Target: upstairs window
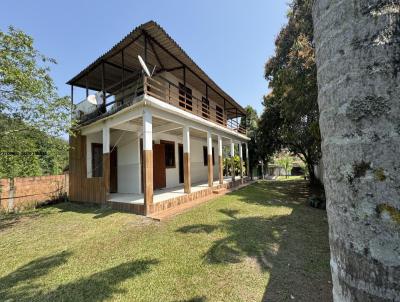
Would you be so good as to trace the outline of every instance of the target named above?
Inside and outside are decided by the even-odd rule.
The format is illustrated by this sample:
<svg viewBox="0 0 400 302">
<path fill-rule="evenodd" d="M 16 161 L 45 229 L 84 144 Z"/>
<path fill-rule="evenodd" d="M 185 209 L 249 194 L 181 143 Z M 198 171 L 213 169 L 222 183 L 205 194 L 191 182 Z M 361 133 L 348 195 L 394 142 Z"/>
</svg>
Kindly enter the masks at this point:
<svg viewBox="0 0 400 302">
<path fill-rule="evenodd" d="M 208 99 L 204 97 L 202 99 L 202 116 L 207 119 L 211 118 L 210 117 L 210 103 Z"/>
<path fill-rule="evenodd" d="M 165 145 L 165 162 L 166 168 L 174 168 L 176 167 L 175 160 L 175 143 L 172 141 L 168 141 L 160 140 L 160 143 Z"/>
<path fill-rule="evenodd" d="M 224 124 L 224 112 L 223 108 L 217 105 L 216 106 L 216 119 L 217 123 L 222 124 Z"/>
<path fill-rule="evenodd" d="M 103 175 L 103 145 L 101 144 L 96 143 L 92 143 L 91 153 L 92 157 L 92 177 L 102 177 Z"/>
<path fill-rule="evenodd" d="M 192 111 L 192 89 L 191 89 L 183 84 L 184 83 L 179 83 L 179 105 L 187 110 Z"/>
<path fill-rule="evenodd" d="M 208 150 L 207 146 L 203 146 L 203 160 L 204 166 L 208 166 L 208 155 L 207 148 Z M 213 165 L 215 165 L 214 154 L 214 147 L 212 147 L 212 159 Z"/>
</svg>

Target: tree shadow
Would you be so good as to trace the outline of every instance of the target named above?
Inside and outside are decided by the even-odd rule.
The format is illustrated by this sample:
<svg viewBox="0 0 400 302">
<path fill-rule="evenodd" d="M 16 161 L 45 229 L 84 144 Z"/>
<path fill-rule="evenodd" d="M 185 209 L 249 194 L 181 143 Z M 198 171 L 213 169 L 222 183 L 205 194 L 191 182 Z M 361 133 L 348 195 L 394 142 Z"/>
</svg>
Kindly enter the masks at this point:
<svg viewBox="0 0 400 302">
<path fill-rule="evenodd" d="M 236 219 L 236 215 L 240 213 L 239 212 L 238 210 L 230 209 L 220 209 L 219 212 L 228 216 L 232 218 L 232 219 Z"/>
<path fill-rule="evenodd" d="M 62 203 L 52 204 L 51 206 L 60 210 L 60 212 L 70 212 L 84 214 L 94 214 L 93 219 L 98 219 L 106 217 L 115 213 L 118 213 L 118 211 L 113 210 L 109 207 L 105 207 L 101 205 L 93 204 L 92 203 L 86 204 L 74 202 L 60 202 Z"/>
<path fill-rule="evenodd" d="M 332 301 L 331 293 L 329 257 L 328 229 L 325 212 L 306 206 L 307 197 L 311 194 L 304 182 L 289 181 L 284 183 L 278 182 L 262 182 L 236 191 L 230 194 L 240 201 L 255 205 L 259 205 L 273 209 L 284 207 L 288 210 L 274 216 L 258 214 L 257 216 L 247 216 L 245 211 L 239 215 L 239 210 L 223 208 L 216 211 L 226 215 L 228 219 L 223 219 L 216 225 L 198 224 L 181 227 L 177 232 L 186 233 L 197 233 L 206 235 L 216 231 L 222 231 L 226 236 L 213 242 L 203 256 L 204 261 L 209 264 L 227 265 L 242 262 L 250 259 L 255 260 L 261 270 L 269 273 L 269 281 L 263 297 L 263 301 L 292 301 L 291 295 L 295 297 L 296 301 Z"/>
<path fill-rule="evenodd" d="M 34 260 L 20 267 L 15 271 L 1 278 L 0 279 L 0 297 L 5 300 L 17 301 L 24 299 L 25 293 L 29 293 L 37 288 L 36 279 L 47 274 L 50 270 L 67 262 L 67 258 L 72 254 L 70 252 L 65 251 L 51 256 L 42 257 Z M 17 291 L 11 290 L 14 288 L 18 287 Z"/>
<path fill-rule="evenodd" d="M 207 300 L 205 296 L 197 296 L 190 299 L 184 300 L 175 301 L 178 302 L 206 302 Z"/>
<path fill-rule="evenodd" d="M 205 233 L 209 234 L 218 229 L 218 226 L 213 225 L 199 224 L 195 224 L 193 225 L 188 225 L 180 228 L 176 231 L 183 233 Z"/>
<path fill-rule="evenodd" d="M 26 211 L 15 213 L 0 213 L 0 232 L 8 229 L 13 227 L 22 222 L 25 221 L 32 219 L 36 219 L 50 214 L 51 213 L 41 211 L 39 212 L 35 210 L 31 211 Z"/>
<path fill-rule="evenodd" d="M 62 253 L 49 257 L 41 258 L 30 263 L 20 268 L 7 276 L 0 279 L 0 295 L 4 300 L 15 301 L 69 301 L 73 302 L 78 301 L 102 301 L 110 298 L 116 293 L 122 293 L 125 291 L 118 288 L 119 284 L 127 279 L 133 278 L 150 271 L 151 266 L 158 264 L 158 260 L 139 260 L 123 263 L 114 267 L 68 283 L 59 285 L 58 287 L 48 292 L 43 292 L 38 282 L 34 282 L 35 279 L 46 274 L 53 268 L 66 262 L 68 253 Z M 17 286 L 18 284 L 23 282 L 23 286 Z"/>
</svg>

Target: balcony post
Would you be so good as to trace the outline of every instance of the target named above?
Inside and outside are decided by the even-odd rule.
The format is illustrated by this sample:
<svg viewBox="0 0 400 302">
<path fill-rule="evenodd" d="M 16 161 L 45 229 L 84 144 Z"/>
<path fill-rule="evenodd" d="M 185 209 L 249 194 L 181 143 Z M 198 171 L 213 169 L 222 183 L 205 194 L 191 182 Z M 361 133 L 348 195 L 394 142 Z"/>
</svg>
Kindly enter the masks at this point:
<svg viewBox="0 0 400 302">
<path fill-rule="evenodd" d="M 218 158 L 219 170 L 218 168 L 219 176 L 219 183 L 222 184 L 223 184 L 223 159 L 222 144 L 222 140 L 221 136 L 218 136 Z"/>
<path fill-rule="evenodd" d="M 240 141 L 239 145 L 239 149 L 240 165 L 240 178 L 243 183 L 243 151 L 242 144 Z"/>
<path fill-rule="evenodd" d="M 249 177 L 250 177 L 250 169 L 249 158 L 249 154 L 248 143 L 245 143 L 246 153 L 246 176 Z"/>
<path fill-rule="evenodd" d="M 143 112 L 143 166 L 143 177 L 144 185 L 143 183 L 144 197 L 144 207 L 145 215 L 150 214 L 152 210 L 153 200 L 153 161 L 152 138 L 152 113 L 149 108 L 145 108 Z"/>
<path fill-rule="evenodd" d="M 230 148 L 231 165 L 231 171 L 232 169 L 231 173 L 232 181 L 235 181 L 235 167 L 234 158 L 235 154 L 234 150 L 235 146 L 234 142 L 231 139 Z"/>
<path fill-rule="evenodd" d="M 208 131 L 207 134 L 207 145 L 208 163 L 208 185 L 209 187 L 213 187 L 213 163 L 212 144 L 212 136 L 211 131 Z"/>
<path fill-rule="evenodd" d="M 184 168 L 184 192 L 188 194 L 191 193 L 191 177 L 190 156 L 190 131 L 188 126 L 184 126 L 183 129 L 183 142 L 184 162 L 183 164 Z"/>
<path fill-rule="evenodd" d="M 109 198 L 110 190 L 110 128 L 106 126 L 104 126 L 102 130 L 103 152 L 103 179 L 105 194 L 105 198 L 104 203 L 105 201 L 106 203 Z"/>
</svg>

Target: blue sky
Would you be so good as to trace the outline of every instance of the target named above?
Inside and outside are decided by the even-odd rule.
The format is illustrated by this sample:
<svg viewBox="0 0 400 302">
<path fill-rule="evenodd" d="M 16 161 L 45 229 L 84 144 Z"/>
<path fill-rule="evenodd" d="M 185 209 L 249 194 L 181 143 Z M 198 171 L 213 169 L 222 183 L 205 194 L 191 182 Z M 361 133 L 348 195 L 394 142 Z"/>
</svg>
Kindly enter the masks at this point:
<svg viewBox="0 0 400 302">
<path fill-rule="evenodd" d="M 55 58 L 58 64 L 52 68 L 52 75 L 61 95 L 69 95 L 70 89 L 66 82 L 120 40 L 137 25 L 152 19 L 161 25 L 211 78 L 222 88 L 243 106 L 250 104 L 260 113 L 262 96 L 269 90 L 263 75 L 264 64 L 269 56 L 273 55 L 275 38 L 286 21 L 287 2 L 283 0 L 274 1 L 268 0 L 216 0 L 186 1 L 182 0 L 110 1 L 97 1 L 75 0 L 61 1 L 3 0 L 0 12 L 0 27 L 4 32 L 8 25 L 13 25 L 34 37 L 36 47 L 45 55 Z"/>
</svg>

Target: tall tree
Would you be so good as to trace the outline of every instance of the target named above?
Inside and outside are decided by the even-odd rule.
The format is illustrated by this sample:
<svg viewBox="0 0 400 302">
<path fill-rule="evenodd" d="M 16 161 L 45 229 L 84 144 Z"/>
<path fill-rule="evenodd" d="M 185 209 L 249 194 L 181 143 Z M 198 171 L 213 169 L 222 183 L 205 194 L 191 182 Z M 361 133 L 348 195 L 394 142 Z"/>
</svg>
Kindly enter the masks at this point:
<svg viewBox="0 0 400 302">
<path fill-rule="evenodd" d="M 0 177 L 31 176 L 52 173 L 60 173 L 64 165 L 68 144 L 56 137 L 68 132 L 71 126 L 70 112 L 71 104 L 68 97 L 59 97 L 55 86 L 50 74 L 50 65 L 57 63 L 54 59 L 46 57 L 35 48 L 33 38 L 23 32 L 10 26 L 7 33 L 0 30 L 0 165 Z"/>
<path fill-rule="evenodd" d="M 316 78 L 316 70 L 314 48 L 312 43 L 313 39 L 312 16 L 312 0 L 294 0 L 288 15 L 288 23 L 281 31 L 277 37 L 275 55 L 267 61 L 265 68 L 265 76 L 273 92 L 264 97 L 264 105 L 265 109 L 260 122 L 264 141 L 277 151 L 284 147 L 302 159 L 308 167 L 311 182 L 315 182 L 314 165 L 318 164 L 320 157 L 320 136 L 318 122 L 319 116 L 317 98 L 318 94 Z"/>
<path fill-rule="evenodd" d="M 400 141 L 400 60 L 400 1 L 388 0 L 379 0 L 364 1 L 354 0 L 338 1 L 316 0 L 313 13 L 319 88 L 320 127 L 323 141 L 322 146 L 323 161 L 325 168 L 325 186 L 327 198 L 327 210 L 329 222 L 334 301 L 399 301 L 400 293 L 400 167 L 399 159 Z"/>
<path fill-rule="evenodd" d="M 70 129 L 70 110 L 71 104 L 68 97 L 59 97 L 55 86 L 50 74 L 50 65 L 56 63 L 54 59 L 47 57 L 39 52 L 34 46 L 33 38 L 23 32 L 10 26 L 7 33 L 0 30 L 0 113 L 4 116 L 24 121 L 18 125 L 25 125 L 26 127 L 19 129 L 15 129 L 15 127 L 11 130 L 1 133 L 2 136 L 11 135 L 18 131 L 29 131 L 29 127 L 33 127 L 52 135 L 58 136 Z"/>
<path fill-rule="evenodd" d="M 249 152 L 249 170 L 251 176 L 252 174 L 252 168 L 257 166 L 258 162 L 261 158 L 262 151 L 258 143 L 258 139 L 259 131 L 258 133 L 259 122 L 259 118 L 256 110 L 252 106 L 248 105 L 245 109 L 246 109 L 246 119 L 241 119 L 241 126 L 246 128 L 247 136 L 251 139 L 248 143 Z"/>
</svg>

